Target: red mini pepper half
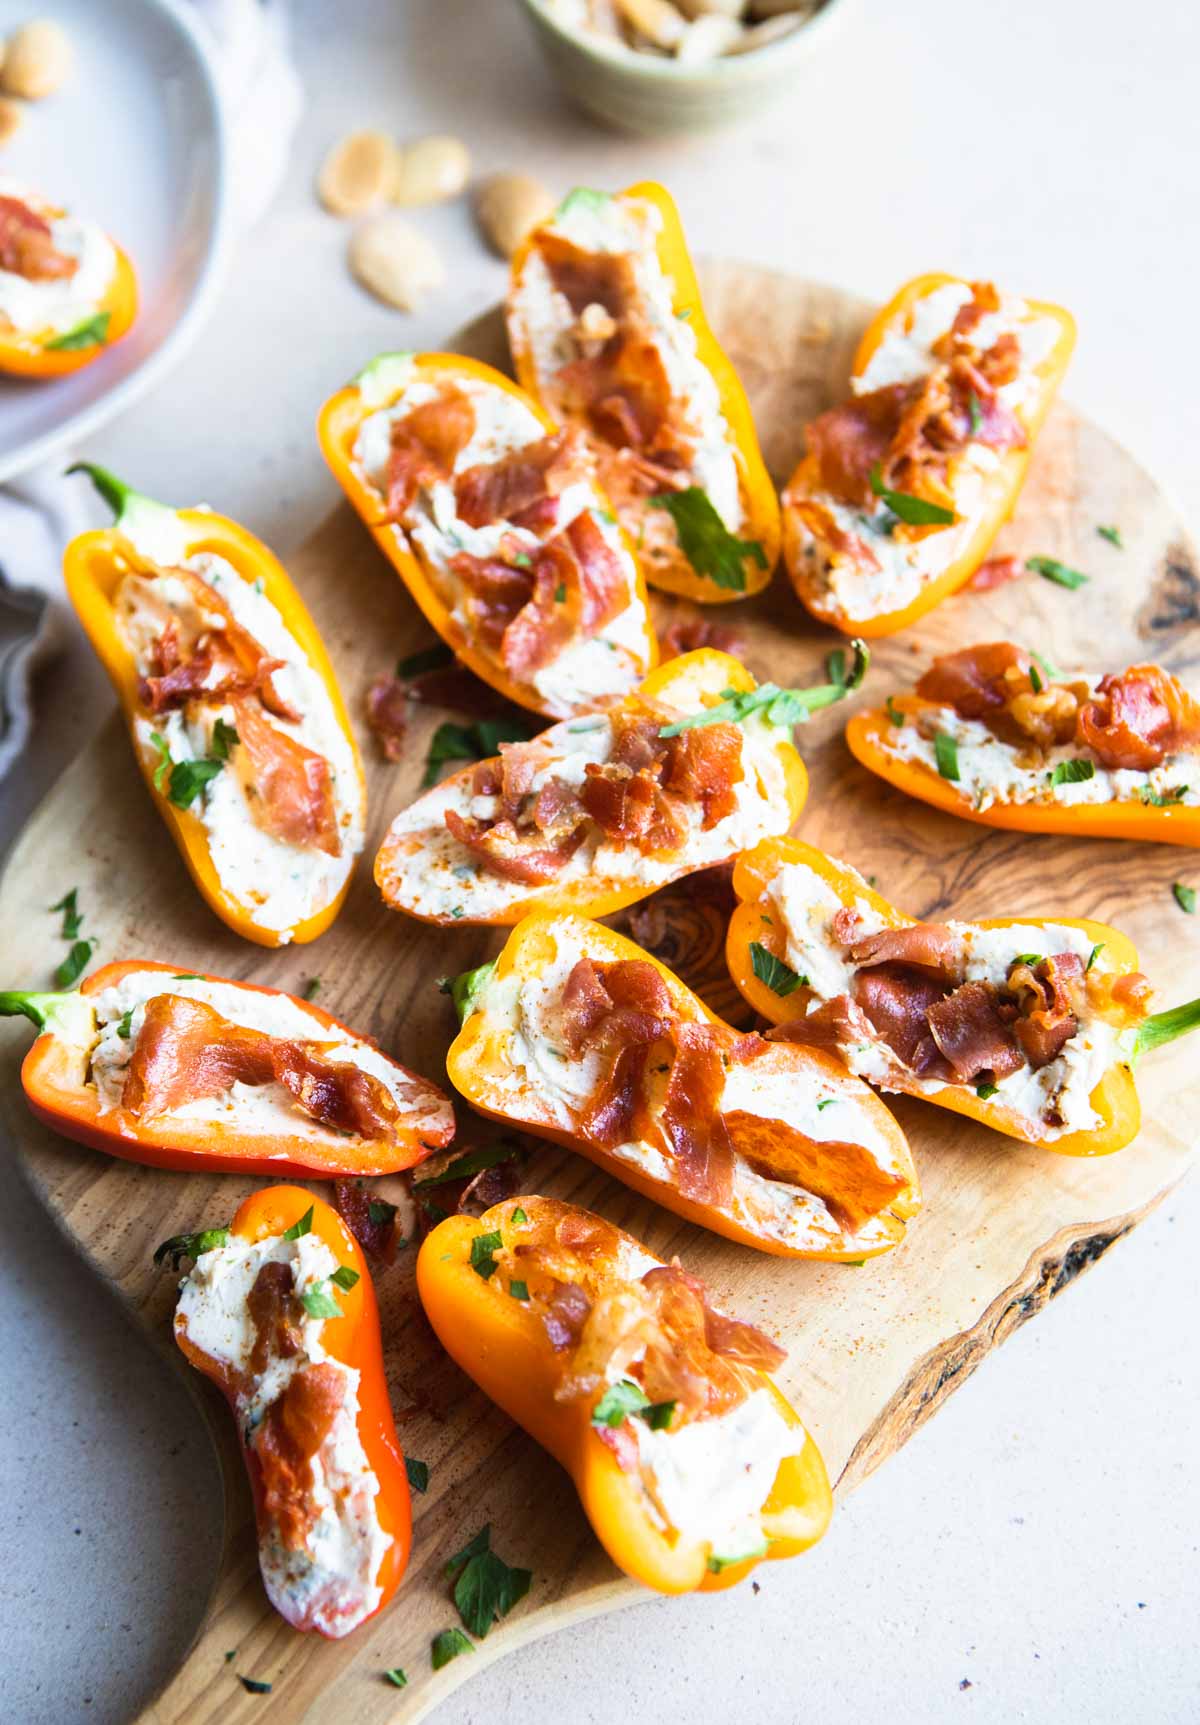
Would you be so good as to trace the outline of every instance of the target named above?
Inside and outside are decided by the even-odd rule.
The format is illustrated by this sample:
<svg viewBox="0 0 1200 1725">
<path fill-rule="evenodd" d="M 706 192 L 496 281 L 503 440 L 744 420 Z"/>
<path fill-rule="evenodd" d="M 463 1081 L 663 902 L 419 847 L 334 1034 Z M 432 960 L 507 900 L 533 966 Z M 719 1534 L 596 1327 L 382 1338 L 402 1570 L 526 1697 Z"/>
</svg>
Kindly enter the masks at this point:
<svg viewBox="0 0 1200 1725">
<path fill-rule="evenodd" d="M 455 1128 L 452 1104 L 441 1089 L 403 1067 L 316 1005 L 272 988 L 178 970 L 154 961 L 128 960 L 102 966 L 70 993 L 0 992 L 0 1016 L 26 1015 L 41 1031 L 22 1063 L 21 1082 L 32 1113 L 58 1133 L 122 1159 L 170 1169 L 319 1177 L 380 1175 L 411 1167 L 451 1141 Z M 295 1097 L 294 1126 L 235 1098 L 233 1083 L 255 1086 L 282 1085 Z M 121 984 L 146 973 L 162 976 L 165 987 L 142 1004 L 122 1006 Z M 290 1030 L 282 1038 L 251 1027 L 254 1019 L 278 1020 L 282 1011 Z M 204 1118 L 189 1117 L 185 1105 L 207 1099 L 214 1105 Z M 110 1069 L 104 1095 L 97 1081 L 97 1061 Z M 216 988 L 224 1013 L 200 997 Z M 359 1063 L 338 1057 L 338 1049 L 354 1048 Z M 300 1037 L 298 1013 L 311 1023 L 309 1034 Z M 228 1017 L 240 1000 L 238 1020 Z"/>
<path fill-rule="evenodd" d="M 281 1185 L 256 1192 L 241 1205 L 230 1226 L 164 1241 L 155 1262 L 194 1257 L 196 1266 L 182 1284 L 175 1320 L 175 1339 L 190 1363 L 219 1386 L 237 1419 L 257 1514 L 261 1573 L 272 1604 L 295 1628 L 339 1639 L 384 1608 L 400 1584 L 412 1544 L 409 1485 L 388 1396 L 377 1303 L 367 1263 L 356 1240 L 333 1208 L 300 1187 Z"/>
</svg>

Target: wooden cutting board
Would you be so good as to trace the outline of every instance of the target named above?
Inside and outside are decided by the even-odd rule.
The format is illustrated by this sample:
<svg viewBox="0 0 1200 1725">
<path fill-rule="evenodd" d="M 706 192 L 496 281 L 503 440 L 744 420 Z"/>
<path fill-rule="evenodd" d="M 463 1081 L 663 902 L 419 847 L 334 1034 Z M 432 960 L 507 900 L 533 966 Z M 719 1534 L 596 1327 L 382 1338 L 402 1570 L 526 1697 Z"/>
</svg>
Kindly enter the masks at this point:
<svg viewBox="0 0 1200 1725">
<path fill-rule="evenodd" d="M 899 1447 L 996 1345 L 1133 1227 L 1185 1171 L 1197 1136 L 1200 1096 L 1195 1050 L 1180 1044 L 1144 1065 L 1145 1127 L 1136 1146 L 1095 1164 L 1018 1146 L 947 1112 L 903 1099 L 895 1104 L 920 1166 L 927 1202 L 899 1251 L 860 1268 L 769 1259 L 676 1220 L 566 1153 L 546 1148 L 532 1162 L 526 1186 L 587 1204 L 707 1277 L 721 1302 L 779 1336 L 791 1350 L 782 1374 L 844 1495 Z M 563 1473 L 440 1354 L 414 1296 L 411 1248 L 379 1281 L 392 1396 L 406 1453 L 430 1463 L 429 1493 L 417 1498 L 414 1552 L 402 1593 L 385 1615 L 339 1645 L 294 1633 L 268 1608 L 258 1578 L 247 1488 L 224 1406 L 189 1372 L 226 1470 L 228 1540 L 206 1616 L 187 1661 L 142 1717 L 161 1722 L 415 1720 L 488 1659 L 548 1630 L 639 1596 L 602 1556 Z M 6 980 L 42 988 L 64 952 L 47 905 L 75 885 L 101 960 L 139 955 L 296 989 L 318 974 L 322 1003 L 430 1077 L 441 1078 L 453 1015 L 434 982 L 496 952 L 501 931 L 439 931 L 385 911 L 371 883 L 370 859 L 390 818 L 416 793 L 429 729 L 447 714 L 428 710 L 402 766 L 383 764 L 364 731 L 372 804 L 369 845 L 342 917 L 316 945 L 272 954 L 238 941 L 203 906 L 141 784 L 117 719 L 110 721 L 50 793 L 12 852 L 0 896 L 0 940 Z M 1182 523 L 1153 482 L 1110 437 L 1060 405 L 1044 432 L 1024 499 L 999 549 L 1051 555 L 1092 573 L 1091 585 L 1072 593 L 1031 575 L 991 594 L 958 596 L 908 634 L 877 646 L 865 701 L 912 677 L 933 649 L 1012 636 L 1061 665 L 1119 666 L 1150 656 L 1185 674 L 1200 660 L 1200 581 Z M 1051 913 L 1112 920 L 1134 936 L 1164 1005 L 1199 992 L 1195 925 L 1175 905 L 1172 881 L 1200 879 L 1196 854 L 1166 847 L 990 833 L 901 798 L 855 766 L 840 736 L 847 709 L 835 708 L 800 733 L 813 782 L 799 831 L 868 872 L 898 904 L 921 916 Z M 144 1170 L 79 1148 L 41 1129 L 24 1110 L 16 1074 L 28 1027 L 0 1026 L 4 1117 L 24 1169 L 68 1238 L 120 1296 L 142 1330 L 170 1356 L 174 1278 L 151 1268 L 151 1250 L 165 1235 L 225 1221 L 255 1181 Z M 804 421 L 844 392 L 851 355 L 869 308 L 845 294 L 741 266 L 712 265 L 702 273 L 711 317 L 749 389 L 770 467 L 782 483 L 799 452 Z M 358 521 L 340 507 L 292 560 L 293 575 L 319 621 L 355 716 L 372 675 L 429 639 L 427 627 Z M 429 1640 L 456 1620 L 441 1565 L 485 1521 L 503 1558 L 534 1571 L 532 1594 L 474 1653 L 433 1674 Z M 781 575 L 758 600 L 709 613 L 745 632 L 750 668 L 781 683 L 817 681 L 832 638 L 809 620 Z M 721 897 L 690 890 L 659 898 L 639 930 L 692 976 L 708 976 L 718 1007 L 736 999 L 723 974 Z M 500 319 L 493 313 L 449 345 L 505 365 Z M 273 1683 L 269 1697 L 243 1693 L 235 1670 Z M 1120 526 L 1123 553 L 1096 536 L 1106 523 Z M 381 1680 L 396 1665 L 410 1675 L 403 1692 Z"/>
</svg>

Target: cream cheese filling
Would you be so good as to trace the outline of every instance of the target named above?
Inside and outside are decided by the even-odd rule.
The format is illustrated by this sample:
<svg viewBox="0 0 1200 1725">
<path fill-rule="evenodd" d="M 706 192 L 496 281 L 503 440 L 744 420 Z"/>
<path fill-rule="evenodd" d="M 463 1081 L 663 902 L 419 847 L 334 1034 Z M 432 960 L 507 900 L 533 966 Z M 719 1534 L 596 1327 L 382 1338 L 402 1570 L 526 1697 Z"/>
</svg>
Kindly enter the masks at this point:
<svg viewBox="0 0 1200 1725">
<path fill-rule="evenodd" d="M 589 514 L 625 573 L 629 602 L 594 635 L 571 641 L 545 665 L 532 673 L 531 682 L 549 713 L 562 716 L 630 692 L 648 670 L 647 609 L 637 590 L 637 571 L 615 519 L 610 514 L 591 479 L 569 484 L 559 495 L 555 534 L 565 530 L 579 514 Z M 484 558 L 498 555 L 503 544 L 533 556 L 541 542 L 536 533 L 501 520 L 476 529 L 458 518 L 453 482 L 439 481 L 422 488 L 402 523 L 389 528 L 402 549 L 409 538 L 417 545 L 449 611 L 467 638 L 473 627 L 464 603 L 465 590 L 449 565 L 459 552 Z M 474 435 L 453 463 L 455 477 L 478 465 L 492 463 L 546 436 L 544 425 L 523 401 L 495 385 L 465 378 L 455 385 L 470 398 L 475 414 Z M 357 473 L 384 496 L 393 423 L 437 397 L 442 387 L 411 374 L 396 399 L 364 418 L 352 454 Z"/>
<path fill-rule="evenodd" d="M 203 786 L 189 808 L 205 829 L 211 857 L 222 887 L 259 925 L 279 933 L 285 944 L 293 928 L 323 910 L 341 891 L 364 841 L 365 803 L 354 755 L 323 680 L 304 655 L 275 605 L 220 556 L 198 552 L 180 561 L 219 593 L 234 617 L 271 657 L 285 661 L 272 678 L 280 696 L 302 716 L 297 724 L 271 715 L 270 724 L 329 761 L 341 848 L 338 856 L 288 843 L 258 826 L 252 817 L 246 786 L 236 768 L 236 743 L 227 767 Z M 117 624 L 142 676 L 149 674 L 160 625 L 158 606 L 196 622 L 198 610 L 186 585 L 167 570 L 153 576 L 128 576 L 118 595 Z M 173 762 L 205 759 L 213 754 L 213 734 L 218 720 L 234 726 L 235 716 L 231 706 L 213 701 L 197 705 L 190 716 L 183 708 L 135 719 L 137 747 L 153 767 L 162 760 L 153 735 L 162 736 Z"/>
<path fill-rule="evenodd" d="M 246 1389 L 236 1397 L 239 1427 L 248 1434 L 301 1370 L 323 1361 L 334 1367 L 344 1380 L 344 1397 L 328 1434 L 311 1462 L 316 1519 L 302 1550 L 287 1551 L 273 1526 L 260 1539 L 260 1564 L 267 1595 L 283 1616 L 340 1637 L 376 1610 L 383 1593 L 375 1581 L 392 1539 L 380 1525 L 376 1505 L 380 1484 L 369 1464 L 358 1429 L 360 1372 L 328 1356 L 321 1343 L 324 1320 L 306 1315 L 301 1324 L 302 1346 L 293 1357 L 271 1356 L 262 1374 L 251 1375 L 250 1356 L 257 1336 L 246 1302 L 263 1265 L 282 1262 L 291 1268 L 297 1295 L 326 1283 L 339 1265 L 328 1244 L 310 1234 L 291 1241 L 279 1237 L 250 1243 L 232 1236 L 227 1243 L 201 1255 L 181 1288 L 175 1323 L 194 1345 L 218 1363 L 246 1377 Z"/>
<path fill-rule="evenodd" d="M 94 315 L 107 293 L 117 266 L 116 250 L 98 225 L 69 214 L 48 218 L 55 249 L 78 262 L 72 276 L 58 280 L 33 281 L 15 272 L 0 269 L 0 327 L 7 325 L 24 335 L 45 333 L 49 336 L 65 333 Z M 45 202 L 10 180 L 0 176 L 0 196 L 16 198 L 41 213 Z"/>
<path fill-rule="evenodd" d="M 1084 1008 L 1077 1030 L 1056 1058 L 1036 1071 L 1027 1064 L 998 1082 L 994 1102 L 1020 1116 L 1032 1135 L 1046 1142 L 1101 1124 L 1090 1099 L 1103 1074 L 1120 1058 L 1120 1032 L 1114 1024 Z M 773 919 L 785 931 L 787 964 L 808 979 L 814 994 L 811 1010 L 837 995 L 852 993 L 857 967 L 844 958 L 830 928 L 844 901 L 807 863 L 781 864 L 767 891 Z M 1085 931 L 1054 923 L 985 929 L 970 923 L 951 921 L 946 925 L 962 941 L 965 979 L 1004 985 L 1012 961 L 1020 954 L 1035 953 L 1042 957 L 1071 952 L 1087 965 L 1093 945 Z M 842 1044 L 839 1049 L 851 1072 L 885 1090 L 903 1089 L 930 1096 L 968 1086 L 915 1076 L 882 1041 Z M 859 915 L 862 938 L 892 925 L 863 898 L 855 898 L 852 907 Z"/>
</svg>

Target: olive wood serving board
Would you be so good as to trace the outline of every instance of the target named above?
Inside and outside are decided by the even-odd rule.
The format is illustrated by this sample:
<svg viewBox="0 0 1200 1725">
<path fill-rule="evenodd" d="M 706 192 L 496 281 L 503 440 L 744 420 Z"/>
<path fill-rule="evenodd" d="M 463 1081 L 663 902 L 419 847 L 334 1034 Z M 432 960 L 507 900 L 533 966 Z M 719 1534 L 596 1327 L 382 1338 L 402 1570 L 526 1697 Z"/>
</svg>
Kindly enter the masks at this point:
<svg viewBox="0 0 1200 1725">
<path fill-rule="evenodd" d="M 523 1184 L 592 1206 L 708 1279 L 720 1301 L 778 1336 L 791 1351 L 780 1376 L 813 1431 L 842 1495 L 899 1448 L 996 1345 L 1130 1230 L 1186 1170 L 1198 1132 L 1200 1076 L 1185 1043 L 1147 1060 L 1141 1078 L 1146 1124 L 1135 1146 L 1095 1163 L 1019 1146 L 946 1111 L 897 1100 L 923 1179 L 926 1204 L 899 1250 L 859 1268 L 769 1258 L 680 1222 L 563 1151 L 540 1149 Z M 411 1247 L 378 1280 L 392 1396 L 406 1453 L 430 1463 L 429 1493 L 415 1497 L 415 1547 L 405 1584 L 389 1611 L 340 1644 L 295 1634 L 269 1609 L 258 1578 L 248 1493 L 225 1406 L 188 1372 L 225 1467 L 227 1539 L 222 1563 L 190 1656 L 141 1717 L 155 1721 L 414 1721 L 493 1657 L 553 1628 L 640 1597 L 601 1554 L 564 1473 L 440 1354 L 414 1296 Z M 427 626 L 357 519 L 341 506 L 289 564 L 321 628 L 362 734 L 372 795 L 368 847 L 341 919 L 313 946 L 271 953 L 237 940 L 202 904 L 144 790 L 117 718 L 106 724 L 41 805 L 11 854 L 0 897 L 0 947 L 6 984 L 45 987 L 64 950 L 46 905 L 75 884 L 101 959 L 139 955 L 296 989 L 318 974 L 321 1002 L 420 1071 L 441 1079 L 453 1014 L 434 982 L 498 951 L 503 930 L 436 930 L 383 909 L 369 863 L 389 820 L 416 792 L 429 731 L 447 713 L 418 708 L 404 763 L 385 765 L 360 720 L 370 678 L 430 638 Z M 863 701 L 911 680 L 932 650 L 1011 635 L 1059 664 L 1118 667 L 1149 656 L 1187 673 L 1200 658 L 1200 580 L 1182 522 L 1149 476 L 1107 435 L 1060 404 L 1047 424 L 1018 513 L 998 549 L 1051 555 L 1092 573 L 1091 585 L 1072 593 L 1032 575 L 988 594 L 960 594 L 903 636 L 877 644 Z M 1115 921 L 1134 937 L 1164 1005 L 1197 993 L 1194 929 L 1173 900 L 1171 883 L 1200 876 L 1195 854 L 1169 847 L 988 832 L 901 797 L 857 767 L 841 739 L 849 703 L 822 715 L 799 734 L 812 779 L 800 833 L 876 877 L 884 894 L 919 916 L 1057 913 Z M 148 1170 L 77 1147 L 42 1128 L 25 1112 L 16 1075 L 28 1027 L 0 1025 L 4 1119 L 24 1169 L 68 1238 L 120 1296 L 142 1330 L 187 1372 L 170 1339 L 174 1278 L 151 1268 L 151 1250 L 165 1235 L 226 1221 L 254 1181 Z M 771 470 L 782 484 L 800 451 L 804 421 L 841 395 L 868 306 L 842 292 L 727 263 L 702 272 L 711 319 L 746 382 Z M 441 1565 L 485 1521 L 502 1556 L 534 1571 L 531 1595 L 474 1653 L 432 1673 L 430 1638 L 457 1620 Z M 706 613 L 744 633 L 751 669 L 782 684 L 816 682 L 833 636 L 808 619 L 781 573 L 758 599 Z M 662 894 L 638 927 L 664 958 L 708 982 L 717 1009 L 737 1003 L 720 961 L 725 916 L 719 890 Z M 457 338 L 462 351 L 505 365 L 501 319 L 494 312 Z M 272 1682 L 270 1695 L 243 1694 L 235 1669 Z M 1123 553 L 1096 535 L 1103 523 L 1120 525 Z M 402 1692 L 381 1680 L 396 1665 L 409 1673 Z M 656 598 L 663 620 L 681 607 Z"/>
</svg>

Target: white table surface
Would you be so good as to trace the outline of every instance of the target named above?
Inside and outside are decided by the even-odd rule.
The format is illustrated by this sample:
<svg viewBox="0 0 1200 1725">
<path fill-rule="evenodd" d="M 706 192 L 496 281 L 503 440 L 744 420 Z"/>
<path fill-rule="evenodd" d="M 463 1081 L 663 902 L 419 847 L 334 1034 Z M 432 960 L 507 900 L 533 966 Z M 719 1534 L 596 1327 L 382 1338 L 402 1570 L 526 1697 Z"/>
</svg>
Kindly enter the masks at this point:
<svg viewBox="0 0 1200 1725">
<path fill-rule="evenodd" d="M 341 0 L 300 0 L 295 24 L 310 104 L 287 184 L 270 214 L 243 244 L 214 321 L 173 377 L 86 452 L 166 501 L 204 499 L 249 523 L 286 556 L 336 501 L 312 433 L 316 404 L 379 348 L 434 346 L 501 293 L 504 270 L 481 250 L 462 204 L 418 215 L 450 264 L 450 286 L 418 316 L 402 317 L 367 299 L 343 272 L 346 231 L 313 204 L 311 175 L 328 141 L 353 124 L 460 131 L 482 170 L 533 168 L 558 188 L 660 177 L 675 191 L 696 251 L 744 257 L 883 297 L 911 273 L 944 266 L 1071 305 L 1081 329 L 1068 395 L 1125 441 L 1197 517 L 1200 383 L 1194 340 L 1198 245 L 1200 10 L 1166 0 L 1052 0 L 1002 8 L 953 0 L 845 0 L 847 15 L 781 109 L 733 135 L 647 144 L 603 133 L 562 106 L 508 0 Z M 884 1713 L 890 1721 L 1184 1722 L 1200 1718 L 1196 1313 L 1200 1306 L 1200 1183 L 1194 1180 L 980 1371 L 921 1434 L 841 1510 L 825 1543 L 800 1562 L 760 1569 L 761 1591 L 646 1605 L 554 1636 L 475 1677 L 437 1712 L 439 1725 L 713 1719 L 736 1711 L 768 1724 Z M 190 1639 L 216 1553 L 217 1472 L 182 1390 L 64 1247 L 20 1183 L 9 1179 L 0 1213 L 0 1344 L 6 1401 L 0 1446 L 0 1715 L 21 1725 L 125 1720 Z M 111 702 L 79 640 L 42 683 L 42 725 L 26 769 L 0 792 L 3 843 Z"/>
</svg>

